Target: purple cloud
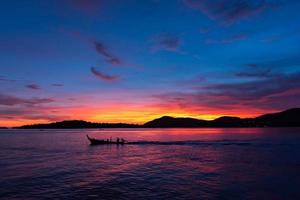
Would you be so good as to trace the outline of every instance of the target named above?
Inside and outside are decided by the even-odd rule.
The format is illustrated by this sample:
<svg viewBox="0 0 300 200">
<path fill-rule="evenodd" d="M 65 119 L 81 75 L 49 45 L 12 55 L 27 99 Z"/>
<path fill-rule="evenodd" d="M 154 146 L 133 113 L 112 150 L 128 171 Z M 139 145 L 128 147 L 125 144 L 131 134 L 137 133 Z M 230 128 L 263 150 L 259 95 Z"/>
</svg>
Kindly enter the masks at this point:
<svg viewBox="0 0 300 200">
<path fill-rule="evenodd" d="M 296 36 L 298 36 L 300 33 L 300 31 L 298 27 L 297 29 L 296 29 L 292 31 L 279 34 L 273 35 L 271 35 L 263 39 L 262 42 L 270 43 L 281 40 L 290 38 Z"/>
<path fill-rule="evenodd" d="M 154 37 L 154 49 L 159 50 L 176 51 L 178 50 L 182 43 L 179 37 L 171 34 L 161 34 L 159 35 Z"/>
<path fill-rule="evenodd" d="M 1 76 L 0 77 L 0 81 L 9 82 L 16 82 L 16 80 L 5 78 L 7 77 Z"/>
<path fill-rule="evenodd" d="M 103 7 L 102 0 L 66 0 L 62 1 L 56 1 L 64 7 L 61 8 L 65 9 L 62 11 L 66 12 L 66 6 L 72 9 L 73 10 L 89 16 L 94 16 L 98 14 L 99 14 L 100 9 L 104 8 Z"/>
<path fill-rule="evenodd" d="M 103 57 L 104 57 L 105 61 L 110 64 L 115 65 L 120 65 L 124 62 L 122 60 L 110 52 L 108 48 L 104 43 L 97 41 L 94 42 L 94 43 L 96 51 L 97 51 L 97 53 Z"/>
<path fill-rule="evenodd" d="M 54 100 L 49 98 L 31 98 L 29 99 L 16 97 L 14 96 L 2 94 L 0 94 L 0 105 L 8 106 L 21 105 L 34 105 L 48 103 L 54 102 Z"/>
<path fill-rule="evenodd" d="M 201 34 L 205 34 L 211 31 L 210 30 L 209 28 L 200 28 L 199 31 Z"/>
<path fill-rule="evenodd" d="M 56 87 L 63 87 L 65 85 L 63 84 L 58 83 L 55 83 L 51 84 L 51 86 Z"/>
<path fill-rule="evenodd" d="M 41 89 L 39 85 L 35 84 L 29 84 L 24 87 L 27 87 L 28 89 L 37 90 Z"/>
<path fill-rule="evenodd" d="M 270 69 L 281 68 L 287 69 L 289 67 L 296 67 L 300 66 L 300 54 L 294 54 L 296 55 L 291 55 L 286 57 L 280 58 L 279 58 L 272 60 L 265 61 L 252 63 L 243 64 L 241 65 L 247 67 L 251 68 L 255 68 L 258 69 L 258 68 L 266 70 Z"/>
<path fill-rule="evenodd" d="M 206 43 L 211 44 L 227 44 L 236 42 L 244 40 L 248 38 L 248 35 L 244 34 L 238 34 L 240 35 L 235 35 L 228 38 L 220 39 L 210 39 L 206 40 Z"/>
<path fill-rule="evenodd" d="M 235 75 L 239 77 L 243 77 L 256 78 L 266 78 L 274 76 L 275 75 L 270 72 L 273 72 L 269 69 L 264 69 L 266 70 L 261 70 L 249 71 L 236 73 Z"/>
<path fill-rule="evenodd" d="M 0 120 L 3 119 L 5 120 L 10 119 L 10 120 L 19 119 L 40 120 L 56 121 L 60 121 L 68 119 L 70 119 L 70 116 L 61 115 L 61 114 L 52 113 L 51 111 L 52 107 L 37 106 L 31 107 L 24 106 L 22 107 L 0 107 Z"/>
<path fill-rule="evenodd" d="M 283 74 L 275 76 L 271 76 L 268 78 L 261 80 L 251 81 L 239 83 L 218 84 L 214 85 L 204 86 L 203 89 L 212 93 L 220 95 L 224 95 L 236 98 L 240 100 L 246 99 L 249 100 L 254 100 L 270 95 L 272 95 L 283 92 L 287 90 L 300 88 L 300 73 L 291 74 L 287 75 Z"/>
<path fill-rule="evenodd" d="M 246 63 L 248 64 L 243 64 L 243 66 L 254 68 L 258 66 L 258 64 L 252 63 Z"/>
<path fill-rule="evenodd" d="M 295 73 L 293 74 L 283 74 L 245 82 L 213 84 L 207 83 L 198 87 L 194 86 L 189 86 L 189 92 L 178 92 L 155 95 L 153 96 L 160 102 L 161 106 L 170 107 L 170 109 L 174 107 L 190 111 L 199 112 L 203 113 L 203 110 L 211 110 L 218 109 L 230 111 L 235 109 L 238 110 L 249 108 L 250 109 L 284 109 L 292 107 L 300 107 L 300 73 Z"/>
<path fill-rule="evenodd" d="M 90 68 L 92 69 L 90 69 L 93 75 L 94 75 L 98 78 L 105 81 L 115 81 L 120 79 L 120 77 L 118 76 L 114 76 L 105 74 L 97 70 L 96 68 L 92 67 Z"/>
<path fill-rule="evenodd" d="M 272 8 L 278 5 L 278 1 L 277 3 L 264 0 L 248 1 L 250 0 L 214 0 L 216 1 L 208 0 L 184 0 L 184 4 L 189 7 L 193 9 L 198 10 L 205 14 L 211 19 L 220 21 L 225 24 L 231 24 L 237 21 L 251 17 L 256 15 L 270 8 Z"/>
</svg>

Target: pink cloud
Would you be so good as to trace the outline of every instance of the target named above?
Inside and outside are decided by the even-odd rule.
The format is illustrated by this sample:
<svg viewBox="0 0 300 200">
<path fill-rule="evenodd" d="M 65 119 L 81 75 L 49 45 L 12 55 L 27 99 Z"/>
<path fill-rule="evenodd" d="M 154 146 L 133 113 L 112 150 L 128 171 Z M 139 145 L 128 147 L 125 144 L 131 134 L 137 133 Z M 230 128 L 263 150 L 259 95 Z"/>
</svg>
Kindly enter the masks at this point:
<svg viewBox="0 0 300 200">
<path fill-rule="evenodd" d="M 8 106 L 21 105 L 34 105 L 48 103 L 54 102 L 54 100 L 50 98 L 22 98 L 10 95 L 2 94 L 0 94 L 0 105 Z"/>
</svg>

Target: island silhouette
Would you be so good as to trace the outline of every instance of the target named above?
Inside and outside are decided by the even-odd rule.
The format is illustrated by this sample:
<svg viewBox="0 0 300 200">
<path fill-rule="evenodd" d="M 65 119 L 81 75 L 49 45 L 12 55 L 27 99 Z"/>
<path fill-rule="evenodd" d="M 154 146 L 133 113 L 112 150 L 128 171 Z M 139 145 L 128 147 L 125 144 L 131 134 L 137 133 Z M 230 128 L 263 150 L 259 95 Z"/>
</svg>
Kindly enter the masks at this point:
<svg viewBox="0 0 300 200">
<path fill-rule="evenodd" d="M 14 128 L 29 129 L 65 129 L 88 128 L 190 128 L 213 127 L 300 127 L 300 108 L 294 108 L 280 112 L 262 115 L 254 118 L 243 118 L 227 116 L 220 117 L 216 119 L 212 120 L 205 120 L 193 118 L 187 118 L 164 116 L 145 123 L 141 125 L 134 124 L 120 123 L 101 123 L 89 122 L 81 120 L 70 120 L 66 121 L 56 122 L 45 124 L 37 124 L 20 126 Z"/>
</svg>

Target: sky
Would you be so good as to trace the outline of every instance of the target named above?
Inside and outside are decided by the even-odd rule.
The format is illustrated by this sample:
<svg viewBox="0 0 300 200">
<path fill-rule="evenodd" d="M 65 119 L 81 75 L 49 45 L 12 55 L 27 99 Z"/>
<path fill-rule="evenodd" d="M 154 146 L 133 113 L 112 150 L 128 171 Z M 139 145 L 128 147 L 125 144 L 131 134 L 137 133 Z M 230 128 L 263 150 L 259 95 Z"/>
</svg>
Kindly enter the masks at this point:
<svg viewBox="0 0 300 200">
<path fill-rule="evenodd" d="M 41 123 L 75 119 L 97 122 L 121 122 L 141 124 L 145 122 L 164 115 L 179 117 L 193 117 L 201 119 L 213 119 L 224 115 L 231 116 L 250 117 L 300 106 L 300 2 L 296 0 L 124 0 L 26 0 L 2 0 L 0 9 L 0 126 L 17 126 L 26 124 Z"/>
</svg>

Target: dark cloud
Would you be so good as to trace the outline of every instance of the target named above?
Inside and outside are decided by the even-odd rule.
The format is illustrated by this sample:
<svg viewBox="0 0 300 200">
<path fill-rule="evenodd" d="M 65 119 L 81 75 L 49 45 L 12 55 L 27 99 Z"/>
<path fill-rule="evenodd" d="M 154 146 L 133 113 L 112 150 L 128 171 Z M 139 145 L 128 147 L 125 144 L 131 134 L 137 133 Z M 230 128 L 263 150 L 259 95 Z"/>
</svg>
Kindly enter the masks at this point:
<svg viewBox="0 0 300 200">
<path fill-rule="evenodd" d="M 270 69 L 267 69 L 263 70 L 255 70 L 243 72 L 236 73 L 235 75 L 239 77 L 243 77 L 256 78 L 266 78 L 274 76 L 274 75 Z"/>
<path fill-rule="evenodd" d="M 93 15 L 97 14 L 102 6 L 102 0 L 66 0 L 67 5 L 76 10 L 88 15 Z"/>
<path fill-rule="evenodd" d="M 234 83 L 210 84 L 193 87 L 194 91 L 187 92 L 167 93 L 154 96 L 166 107 L 176 107 L 178 108 L 202 112 L 201 109 L 221 109 L 230 111 L 236 109 L 263 109 L 267 108 L 276 109 L 283 109 L 300 106 L 300 73 L 295 73 L 293 74 L 283 74 L 275 76 L 266 77 L 262 79 L 244 82 Z"/>
<path fill-rule="evenodd" d="M 273 60 L 260 63 L 259 62 L 259 67 L 265 67 L 280 68 L 284 68 L 286 69 L 288 67 L 300 67 L 300 55 L 290 55 L 290 56 L 283 58 Z"/>
<path fill-rule="evenodd" d="M 246 34 L 237 34 L 239 35 L 235 35 L 227 38 L 219 39 L 210 39 L 206 40 L 206 43 L 211 44 L 227 44 L 236 42 L 244 40 L 248 38 L 248 35 Z"/>
<path fill-rule="evenodd" d="M 52 109 L 51 107 L 45 107 L 37 106 L 39 107 L 34 106 L 36 107 L 4 107 L 6 108 L 0 107 L 0 121 L 1 119 L 8 120 L 6 119 L 13 120 L 18 120 L 22 119 L 31 120 L 42 120 L 55 121 L 59 121 L 66 120 L 70 118 L 70 116 L 61 115 L 57 115 L 50 112 L 48 111 Z"/>
<path fill-rule="evenodd" d="M 258 0 L 251 1 L 249 0 L 214 0 L 216 1 L 208 0 L 184 0 L 184 4 L 193 9 L 199 10 L 213 20 L 217 20 L 222 22 L 226 24 L 231 24 L 242 19 L 245 19 L 256 15 L 268 9 L 279 5 L 278 1 Z"/>
<path fill-rule="evenodd" d="M 103 57 L 107 63 L 114 65 L 121 65 L 123 62 L 120 58 L 111 53 L 107 46 L 103 43 L 99 41 L 95 41 L 94 43 L 96 51 L 97 51 L 97 53 Z"/>
<path fill-rule="evenodd" d="M 48 103 L 54 102 L 54 100 L 50 98 L 32 98 L 28 99 L 26 98 L 22 98 L 14 96 L 4 94 L 0 94 L 0 105 L 8 106 L 21 105 L 34 105 Z"/>
<path fill-rule="evenodd" d="M 35 84 L 29 84 L 24 87 L 34 90 L 38 90 L 41 89 L 39 85 Z"/>
<path fill-rule="evenodd" d="M 96 69 L 97 68 L 91 67 L 91 69 L 90 69 L 93 75 L 94 75 L 98 78 L 105 81 L 115 81 L 120 79 L 120 77 L 118 76 L 114 76 L 105 74 Z"/>
<path fill-rule="evenodd" d="M 276 94 L 291 89 L 300 88 L 300 73 L 291 74 L 287 75 L 283 74 L 275 76 L 272 76 L 269 78 L 261 80 L 238 83 L 218 84 L 215 85 L 205 86 L 202 88 L 212 93 L 220 95 L 224 95 L 236 98 L 241 100 L 245 99 L 249 100 L 253 100 L 264 97 L 270 95 Z"/>
<path fill-rule="evenodd" d="M 258 64 L 252 63 L 246 63 L 248 64 L 243 64 L 243 66 L 249 67 L 253 67 L 253 68 L 258 66 Z"/>
<path fill-rule="evenodd" d="M 154 37 L 154 47 L 157 51 L 158 50 L 177 51 L 181 45 L 182 42 L 178 36 L 167 33 L 165 34 L 161 34 Z"/>
<path fill-rule="evenodd" d="M 283 68 L 281 69 L 286 69 L 289 67 L 300 67 L 300 55 L 298 54 L 293 54 L 295 55 L 290 55 L 285 57 L 273 59 L 274 60 L 270 60 L 258 62 L 242 64 L 242 66 L 259 69 L 257 68 L 259 68 L 267 70 L 268 69 L 278 69 Z"/>
<path fill-rule="evenodd" d="M 195 78 L 188 79 L 184 79 L 177 82 L 176 83 L 177 86 L 182 87 L 187 87 L 192 86 L 192 87 L 198 84 L 205 84 L 207 81 L 207 77 L 203 76 L 198 76 L 200 75 L 193 77 Z"/>
<path fill-rule="evenodd" d="M 200 28 L 199 31 L 200 33 L 205 34 L 211 31 L 211 29 L 207 28 Z"/>
<path fill-rule="evenodd" d="M 16 82 L 16 80 L 6 78 L 5 76 L 0 76 L 0 81 L 7 82 Z"/>
<path fill-rule="evenodd" d="M 63 87 L 65 85 L 63 84 L 58 83 L 55 83 L 51 84 L 51 86 L 56 87 Z"/>
<path fill-rule="evenodd" d="M 300 31 L 297 27 L 297 29 L 292 31 L 279 34 L 273 35 L 271 35 L 263 39 L 262 42 L 271 43 L 282 40 L 292 38 L 290 37 L 298 36 L 300 33 Z"/>
</svg>

